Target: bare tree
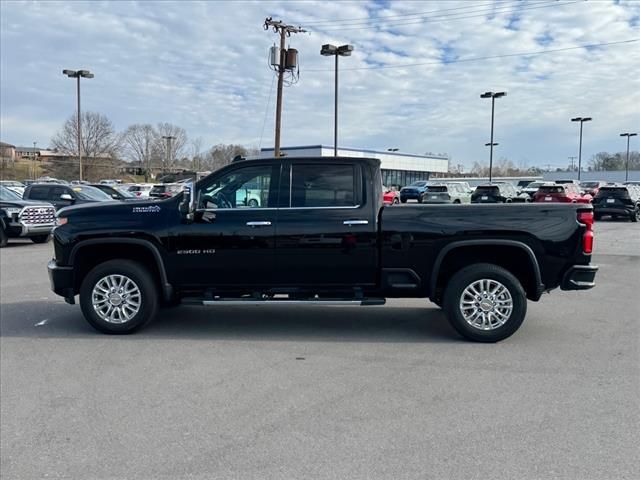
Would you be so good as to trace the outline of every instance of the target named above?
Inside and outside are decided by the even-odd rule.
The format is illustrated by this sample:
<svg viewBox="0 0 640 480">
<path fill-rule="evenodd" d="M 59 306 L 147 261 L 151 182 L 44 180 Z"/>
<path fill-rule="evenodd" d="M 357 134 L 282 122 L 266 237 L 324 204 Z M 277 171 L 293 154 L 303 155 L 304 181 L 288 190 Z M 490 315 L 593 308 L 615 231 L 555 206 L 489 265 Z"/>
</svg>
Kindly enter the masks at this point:
<svg viewBox="0 0 640 480">
<path fill-rule="evenodd" d="M 81 140 L 84 172 L 87 178 L 96 178 L 105 173 L 114 173 L 120 148 L 120 140 L 111 121 L 103 114 L 86 111 L 81 116 Z M 75 114 L 66 120 L 61 130 L 52 138 L 51 145 L 58 151 L 77 160 L 78 147 L 77 140 L 77 116 Z M 79 173 L 79 165 L 68 165 L 68 176 L 77 177 Z"/>
<path fill-rule="evenodd" d="M 227 145 L 223 144 L 218 144 L 210 149 L 206 156 L 206 167 L 211 170 L 216 170 L 229 164 L 235 157 L 240 156 L 245 157 L 249 155 L 257 154 L 257 150 L 244 147 L 245 146 L 231 144 Z"/>
<path fill-rule="evenodd" d="M 160 161 L 163 166 L 163 170 L 172 168 L 176 162 L 176 158 L 182 158 L 185 156 L 188 139 L 186 130 L 181 127 L 168 123 L 159 123 L 156 129 L 158 136 L 154 144 L 153 154 L 156 159 Z M 173 137 L 170 143 L 170 151 L 167 152 L 168 141 L 162 137 Z"/>
<path fill-rule="evenodd" d="M 135 124 L 130 126 L 123 132 L 122 137 L 123 150 L 126 158 L 132 161 L 138 162 L 144 170 L 145 182 L 149 180 L 152 164 L 151 165 L 153 147 L 158 138 L 158 134 L 152 125 L 148 124 Z"/>
<path fill-rule="evenodd" d="M 198 172 L 201 168 L 203 163 L 202 149 L 203 141 L 202 137 L 198 137 L 191 140 L 192 167 L 194 171 Z"/>
</svg>

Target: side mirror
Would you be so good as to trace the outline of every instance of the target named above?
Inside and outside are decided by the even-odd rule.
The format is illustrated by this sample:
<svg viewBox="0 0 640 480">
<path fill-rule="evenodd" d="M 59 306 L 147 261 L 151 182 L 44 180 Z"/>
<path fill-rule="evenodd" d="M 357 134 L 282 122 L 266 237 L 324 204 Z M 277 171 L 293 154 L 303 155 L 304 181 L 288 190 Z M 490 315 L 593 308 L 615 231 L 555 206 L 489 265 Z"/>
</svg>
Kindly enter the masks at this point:
<svg viewBox="0 0 640 480">
<path fill-rule="evenodd" d="M 186 184 L 183 190 L 183 198 L 179 206 L 179 210 L 180 214 L 184 216 L 187 222 L 189 223 L 193 222 L 195 210 L 196 205 L 195 204 L 194 185 L 195 186 L 193 182 L 188 182 L 190 183 Z"/>
<path fill-rule="evenodd" d="M 69 194 L 68 193 L 64 193 L 60 195 L 60 199 L 62 200 L 69 201 L 74 201 L 73 197 Z"/>
</svg>

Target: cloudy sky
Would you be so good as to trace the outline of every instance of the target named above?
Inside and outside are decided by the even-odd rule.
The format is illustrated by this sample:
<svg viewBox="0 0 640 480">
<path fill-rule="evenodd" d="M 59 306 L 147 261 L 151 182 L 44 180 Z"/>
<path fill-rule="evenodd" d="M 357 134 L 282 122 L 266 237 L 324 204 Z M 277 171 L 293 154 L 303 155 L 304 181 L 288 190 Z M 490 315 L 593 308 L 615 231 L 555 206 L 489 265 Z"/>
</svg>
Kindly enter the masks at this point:
<svg viewBox="0 0 640 480">
<path fill-rule="evenodd" d="M 300 51 L 300 82 L 285 89 L 282 145 L 333 144 L 333 62 L 319 54 L 322 43 L 354 44 L 354 56 L 340 60 L 340 146 L 382 149 L 393 147 L 409 153 L 447 152 L 456 164 L 487 160 L 490 122 L 490 101 L 478 98 L 483 91 L 508 91 L 507 97 L 496 101 L 496 156 L 506 156 L 519 165 L 566 165 L 568 156 L 577 154 L 578 126 L 568 120 L 576 115 L 594 117 L 585 127 L 583 159 L 599 151 L 622 151 L 625 145 L 618 133 L 640 130 L 640 40 L 640 20 L 640 0 L 423 1 L 330 1 L 88 2 L 24 2 L 0 1 L 1 30 L 0 35 L 0 138 L 15 145 L 46 145 L 75 107 L 75 83 L 61 74 L 63 68 L 92 70 L 96 78 L 82 82 L 82 109 L 105 113 L 120 130 L 133 123 L 170 122 L 184 127 L 191 138 L 202 137 L 205 146 L 221 143 L 238 143 L 256 147 L 273 147 L 275 83 L 266 58 L 278 36 L 262 27 L 267 16 L 305 27 L 309 32 L 291 36 L 287 43 Z M 545 51 L 538 55 L 518 55 Z"/>
</svg>

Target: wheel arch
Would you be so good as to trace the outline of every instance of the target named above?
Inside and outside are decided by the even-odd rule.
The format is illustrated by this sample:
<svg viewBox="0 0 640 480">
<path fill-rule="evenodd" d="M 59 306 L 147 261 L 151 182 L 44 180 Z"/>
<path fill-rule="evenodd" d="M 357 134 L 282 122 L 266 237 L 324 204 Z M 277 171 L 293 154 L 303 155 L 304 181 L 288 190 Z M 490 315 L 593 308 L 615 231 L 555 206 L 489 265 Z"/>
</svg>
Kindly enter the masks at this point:
<svg viewBox="0 0 640 480">
<path fill-rule="evenodd" d="M 429 295 L 432 300 L 436 300 L 442 296 L 443 286 L 453 275 L 462 268 L 473 263 L 493 263 L 506 269 L 516 276 L 523 286 L 529 299 L 538 300 L 545 288 L 542 282 L 540 267 L 534 252 L 529 245 L 517 240 L 485 240 L 480 239 L 454 242 L 444 247 L 437 256 L 431 274 L 429 289 Z M 518 262 L 513 263 L 513 260 L 521 260 Z M 513 255 L 507 255 L 508 250 Z"/>
<path fill-rule="evenodd" d="M 170 300 L 173 296 L 173 286 L 169 283 L 163 258 L 158 248 L 150 241 L 141 239 L 121 238 L 106 238 L 102 239 L 91 239 L 82 241 L 75 245 L 70 253 L 69 265 L 74 267 L 74 290 L 78 292 L 82 281 L 90 270 L 99 264 L 109 260 L 118 259 L 127 259 L 141 263 L 148 267 L 161 289 L 163 300 Z"/>
</svg>

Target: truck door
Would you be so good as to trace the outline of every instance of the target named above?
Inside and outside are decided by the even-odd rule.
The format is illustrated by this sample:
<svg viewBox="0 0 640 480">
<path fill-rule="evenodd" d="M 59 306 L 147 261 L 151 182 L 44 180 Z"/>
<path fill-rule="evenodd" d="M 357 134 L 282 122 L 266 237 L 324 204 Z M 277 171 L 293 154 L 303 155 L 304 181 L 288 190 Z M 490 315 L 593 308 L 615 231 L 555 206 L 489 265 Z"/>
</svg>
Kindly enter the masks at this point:
<svg viewBox="0 0 640 480">
<path fill-rule="evenodd" d="M 331 288 L 375 285 L 377 268 L 376 221 L 371 209 L 372 199 L 365 198 L 363 186 L 364 182 L 361 165 L 342 162 L 331 163 L 324 161 L 295 162 L 285 165 L 281 182 L 281 199 L 276 230 L 276 280 L 279 285 L 297 287 L 327 287 Z"/>
<path fill-rule="evenodd" d="M 273 282 L 273 274 L 275 265 L 274 250 L 274 241 L 276 218 L 277 185 L 281 168 L 279 164 L 266 162 L 260 165 L 234 166 L 221 170 L 219 174 L 198 185 L 195 193 L 198 203 L 193 223 L 176 226 L 171 246 L 172 263 L 181 277 L 181 283 L 186 285 L 220 287 L 249 287 L 270 286 Z"/>
</svg>

